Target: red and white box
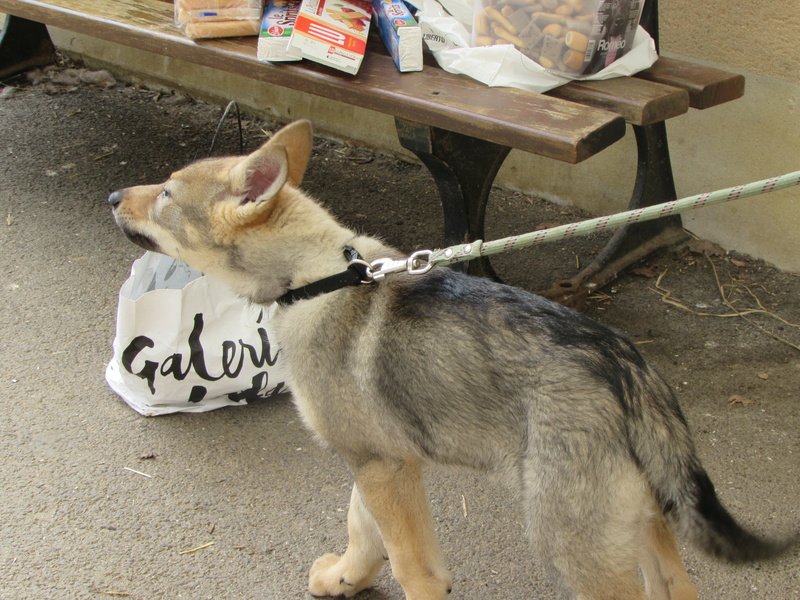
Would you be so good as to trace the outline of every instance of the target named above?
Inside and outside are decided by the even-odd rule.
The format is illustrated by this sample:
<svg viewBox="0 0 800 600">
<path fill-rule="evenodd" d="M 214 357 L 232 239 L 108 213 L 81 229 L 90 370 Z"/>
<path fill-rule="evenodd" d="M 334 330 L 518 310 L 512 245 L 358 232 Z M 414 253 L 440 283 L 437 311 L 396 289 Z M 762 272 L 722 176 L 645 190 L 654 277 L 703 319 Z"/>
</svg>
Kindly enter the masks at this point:
<svg viewBox="0 0 800 600">
<path fill-rule="evenodd" d="M 365 55 L 372 10 L 370 0 L 303 0 L 288 48 L 297 49 L 303 57 L 338 69 L 351 74 L 356 74 Z"/>
</svg>

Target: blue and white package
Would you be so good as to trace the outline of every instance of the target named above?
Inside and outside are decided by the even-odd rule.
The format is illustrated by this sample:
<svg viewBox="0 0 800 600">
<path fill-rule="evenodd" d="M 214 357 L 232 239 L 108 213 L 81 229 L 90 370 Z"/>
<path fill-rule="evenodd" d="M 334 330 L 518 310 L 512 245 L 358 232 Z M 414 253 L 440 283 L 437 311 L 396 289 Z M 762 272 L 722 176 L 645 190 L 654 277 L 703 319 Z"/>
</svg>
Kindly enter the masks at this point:
<svg viewBox="0 0 800 600">
<path fill-rule="evenodd" d="M 372 0 L 373 11 L 383 41 L 401 72 L 418 71 L 423 69 L 422 48 L 422 33 L 418 24 L 403 1 L 404 0 Z"/>
</svg>

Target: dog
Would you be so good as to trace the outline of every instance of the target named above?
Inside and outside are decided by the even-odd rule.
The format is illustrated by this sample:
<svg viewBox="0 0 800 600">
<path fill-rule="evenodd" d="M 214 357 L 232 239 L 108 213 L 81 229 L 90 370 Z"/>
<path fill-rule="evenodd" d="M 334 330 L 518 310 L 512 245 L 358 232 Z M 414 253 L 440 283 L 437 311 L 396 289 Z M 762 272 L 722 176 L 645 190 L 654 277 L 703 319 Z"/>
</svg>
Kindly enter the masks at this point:
<svg viewBox="0 0 800 600">
<path fill-rule="evenodd" d="M 406 257 L 378 240 L 347 229 L 299 188 L 311 156 L 312 128 L 307 120 L 286 126 L 249 156 L 202 160 L 172 174 L 165 183 L 122 189 L 108 197 L 117 225 L 138 246 L 181 259 L 259 305 L 278 303 L 274 323 L 294 401 L 306 426 L 344 458 L 355 478 L 348 514 L 349 543 L 343 555 L 324 554 L 310 568 L 309 589 L 313 596 L 352 596 L 371 586 L 387 559 L 408 600 L 440 600 L 450 591 L 451 581 L 435 536 L 421 471 L 426 463 L 463 466 L 499 475 L 519 491 L 531 543 L 566 596 L 583 600 L 688 600 L 698 598 L 679 557 L 674 530 L 714 556 L 737 562 L 772 558 L 795 544 L 796 539 L 773 543 L 745 531 L 722 506 L 696 452 L 676 396 L 624 335 L 579 313 L 519 289 L 438 267 L 421 274 L 400 273 L 369 279 L 379 265 L 402 264 Z M 342 282 L 355 266 L 356 276 Z"/>
</svg>

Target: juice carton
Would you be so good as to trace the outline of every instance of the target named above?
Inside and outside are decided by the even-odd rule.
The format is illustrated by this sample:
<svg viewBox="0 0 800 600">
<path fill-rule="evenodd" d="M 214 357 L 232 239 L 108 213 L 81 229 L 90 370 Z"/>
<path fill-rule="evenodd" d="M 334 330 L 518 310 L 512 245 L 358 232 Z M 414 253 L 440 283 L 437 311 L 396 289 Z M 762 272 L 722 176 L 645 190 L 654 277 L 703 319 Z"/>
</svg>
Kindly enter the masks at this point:
<svg viewBox="0 0 800 600">
<path fill-rule="evenodd" d="M 301 60 L 302 56 L 299 51 L 288 47 L 302 0 L 270 0 L 263 15 L 257 47 L 257 58 L 261 61 L 280 61 Z"/>
<path fill-rule="evenodd" d="M 303 0 L 297 19 L 289 47 L 298 50 L 305 58 L 328 65 L 351 74 L 356 74 L 365 54 L 372 10 L 369 0 Z"/>
</svg>

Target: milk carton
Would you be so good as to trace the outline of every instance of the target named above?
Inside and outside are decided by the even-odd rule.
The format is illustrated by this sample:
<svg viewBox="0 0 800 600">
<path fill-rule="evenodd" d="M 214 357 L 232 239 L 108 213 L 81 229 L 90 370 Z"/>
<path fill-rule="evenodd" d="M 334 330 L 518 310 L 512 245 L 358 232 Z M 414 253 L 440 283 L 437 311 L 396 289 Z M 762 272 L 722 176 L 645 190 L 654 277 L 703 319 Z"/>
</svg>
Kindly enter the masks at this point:
<svg viewBox="0 0 800 600">
<path fill-rule="evenodd" d="M 300 8 L 301 0 L 270 0 L 263 15 L 257 47 L 257 58 L 261 61 L 283 61 L 302 60 L 302 55 L 298 50 L 289 48 L 289 42 L 294 29 L 294 25 Z"/>
</svg>

